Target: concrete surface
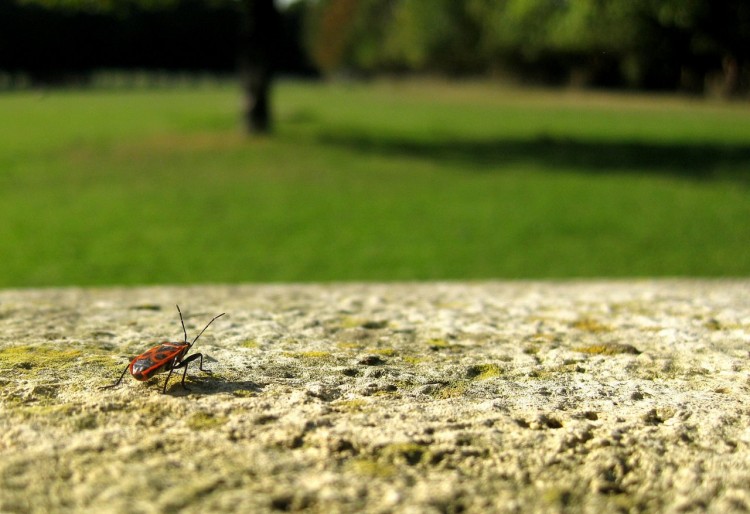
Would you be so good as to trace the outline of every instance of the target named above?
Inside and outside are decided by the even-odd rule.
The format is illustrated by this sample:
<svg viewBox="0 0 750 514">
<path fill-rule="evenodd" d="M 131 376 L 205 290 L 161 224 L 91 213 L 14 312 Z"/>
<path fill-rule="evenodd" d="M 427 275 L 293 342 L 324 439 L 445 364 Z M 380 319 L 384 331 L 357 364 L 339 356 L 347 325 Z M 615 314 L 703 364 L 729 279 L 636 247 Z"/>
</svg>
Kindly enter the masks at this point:
<svg viewBox="0 0 750 514">
<path fill-rule="evenodd" d="M 0 291 L 0 512 L 262 512 L 306 510 L 312 512 L 747 512 L 750 508 L 750 280 L 722 281 L 668 281 L 214 286 Z M 189 364 L 186 392 L 175 373 L 163 395 L 164 374 L 144 383 L 127 376 L 116 389 L 99 390 L 116 379 L 132 357 L 163 340 L 183 340 L 175 304 L 180 303 L 190 339 L 215 315 L 226 311 L 201 337 L 192 351 L 203 353 L 208 374 Z"/>
</svg>

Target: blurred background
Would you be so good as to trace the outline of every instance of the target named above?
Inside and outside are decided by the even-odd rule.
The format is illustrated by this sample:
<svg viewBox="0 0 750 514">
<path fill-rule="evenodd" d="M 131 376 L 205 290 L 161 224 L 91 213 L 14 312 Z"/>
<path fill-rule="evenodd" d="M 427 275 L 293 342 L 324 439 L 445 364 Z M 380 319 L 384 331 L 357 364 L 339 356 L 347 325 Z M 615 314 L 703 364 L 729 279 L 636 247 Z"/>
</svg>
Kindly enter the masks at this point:
<svg viewBox="0 0 750 514">
<path fill-rule="evenodd" d="M 179 0 L 1 0 L 0 5 L 0 287 L 173 283 L 437 280 L 675 276 L 720 277 L 748 276 L 750 265 L 750 6 L 746 1 L 670 0 Z"/>
</svg>

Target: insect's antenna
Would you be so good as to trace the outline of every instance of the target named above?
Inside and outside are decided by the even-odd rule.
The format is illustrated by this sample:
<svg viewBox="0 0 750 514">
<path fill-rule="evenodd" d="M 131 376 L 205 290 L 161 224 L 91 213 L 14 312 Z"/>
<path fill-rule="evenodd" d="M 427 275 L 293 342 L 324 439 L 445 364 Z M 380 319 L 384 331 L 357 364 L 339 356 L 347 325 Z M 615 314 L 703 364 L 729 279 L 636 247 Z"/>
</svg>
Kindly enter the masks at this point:
<svg viewBox="0 0 750 514">
<path fill-rule="evenodd" d="M 200 333 L 196 337 L 191 344 L 191 346 L 193 345 L 202 334 L 213 322 L 214 321 L 220 317 L 226 314 L 227 313 L 221 313 L 213 318 Z"/>
<path fill-rule="evenodd" d="M 187 341 L 187 335 L 183 319 L 179 306 L 180 305 L 176 305 L 179 314 L 184 334 L 184 341 Z"/>
</svg>

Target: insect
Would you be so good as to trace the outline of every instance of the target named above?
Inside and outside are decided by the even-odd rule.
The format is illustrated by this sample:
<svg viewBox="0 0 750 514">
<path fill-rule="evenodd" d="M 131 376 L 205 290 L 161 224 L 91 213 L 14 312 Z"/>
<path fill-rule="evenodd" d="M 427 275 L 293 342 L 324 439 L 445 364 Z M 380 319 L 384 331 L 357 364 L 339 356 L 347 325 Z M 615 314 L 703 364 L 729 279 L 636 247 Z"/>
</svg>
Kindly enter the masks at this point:
<svg viewBox="0 0 750 514">
<path fill-rule="evenodd" d="M 212 373 L 208 370 L 203 369 L 203 355 L 199 353 L 193 354 L 185 358 L 185 356 L 204 331 L 217 319 L 226 313 L 219 314 L 213 318 L 192 342 L 188 342 L 187 335 L 181 311 L 178 305 L 177 306 L 184 334 L 184 342 L 162 342 L 134 358 L 123 371 L 117 382 L 99 389 L 115 388 L 121 382 L 126 372 L 130 371 L 131 375 L 137 380 L 146 381 L 156 374 L 168 371 L 162 392 L 166 393 L 167 384 L 174 369 L 184 368 L 181 384 L 185 390 L 190 390 L 185 384 L 188 363 L 200 358 L 199 369 L 207 373 Z"/>
</svg>

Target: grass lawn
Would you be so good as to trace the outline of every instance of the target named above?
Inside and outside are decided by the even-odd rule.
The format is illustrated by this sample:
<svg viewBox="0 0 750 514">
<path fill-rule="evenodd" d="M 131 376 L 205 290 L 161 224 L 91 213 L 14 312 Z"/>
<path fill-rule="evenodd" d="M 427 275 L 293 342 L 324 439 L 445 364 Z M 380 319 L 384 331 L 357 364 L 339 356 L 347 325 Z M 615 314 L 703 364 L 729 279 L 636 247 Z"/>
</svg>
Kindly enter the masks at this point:
<svg viewBox="0 0 750 514">
<path fill-rule="evenodd" d="M 171 90 L 25 92 L 0 94 L 0 287 L 205 282 L 537 278 L 649 276 L 747 276 L 750 272 L 750 104 L 717 104 L 678 98 L 505 89 L 494 85 L 409 82 L 368 84 L 280 84 L 275 93 L 278 129 L 272 138 L 244 139 L 239 128 L 239 95 L 229 86 Z"/>
</svg>

